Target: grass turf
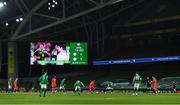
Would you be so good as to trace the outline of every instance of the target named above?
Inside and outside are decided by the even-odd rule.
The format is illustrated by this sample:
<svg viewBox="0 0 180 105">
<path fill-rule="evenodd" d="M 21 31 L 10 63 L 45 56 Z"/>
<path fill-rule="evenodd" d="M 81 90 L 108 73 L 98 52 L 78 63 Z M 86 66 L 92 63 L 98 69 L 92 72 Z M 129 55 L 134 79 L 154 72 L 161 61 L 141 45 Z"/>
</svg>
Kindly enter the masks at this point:
<svg viewBox="0 0 180 105">
<path fill-rule="evenodd" d="M 106 94 L 102 93 L 96 94 L 97 93 L 89 94 L 84 93 L 79 96 L 72 93 L 62 94 L 58 93 L 54 94 L 48 93 L 46 97 L 39 97 L 39 94 L 37 93 L 19 93 L 13 94 L 15 93 L 10 94 L 6 93 L 0 93 L 0 104 L 157 104 L 155 105 L 165 104 L 170 105 L 175 104 L 180 105 L 180 94 L 141 94 L 137 96 L 133 96 L 132 94 L 127 94 L 115 93 L 111 94 L 111 93 Z"/>
</svg>

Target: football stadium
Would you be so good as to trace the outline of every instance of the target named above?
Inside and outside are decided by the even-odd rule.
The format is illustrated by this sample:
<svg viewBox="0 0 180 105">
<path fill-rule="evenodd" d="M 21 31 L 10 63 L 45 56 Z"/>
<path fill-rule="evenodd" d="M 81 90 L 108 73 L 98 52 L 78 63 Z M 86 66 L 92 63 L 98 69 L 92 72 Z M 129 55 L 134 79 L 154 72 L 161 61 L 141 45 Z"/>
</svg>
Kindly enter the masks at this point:
<svg viewBox="0 0 180 105">
<path fill-rule="evenodd" d="M 48 105 L 52 104 L 63 105 L 76 105 L 80 104 L 85 105 L 102 105 L 106 104 L 113 105 L 117 104 L 124 105 L 180 105 L 180 11 L 180 0 L 0 0 L 0 104 L 10 105 L 15 104 L 19 105 L 23 104 L 30 105 L 34 104 L 41 105 Z"/>
</svg>

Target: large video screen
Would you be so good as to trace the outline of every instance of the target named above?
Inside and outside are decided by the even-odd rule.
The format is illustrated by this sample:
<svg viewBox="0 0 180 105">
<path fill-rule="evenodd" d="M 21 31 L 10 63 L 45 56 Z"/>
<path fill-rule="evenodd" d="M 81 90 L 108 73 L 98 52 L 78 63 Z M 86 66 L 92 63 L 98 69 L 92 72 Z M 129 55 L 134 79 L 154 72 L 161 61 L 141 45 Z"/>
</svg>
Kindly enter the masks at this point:
<svg viewBox="0 0 180 105">
<path fill-rule="evenodd" d="M 62 65 L 66 64 L 73 65 L 87 65 L 88 63 L 87 52 L 88 54 L 87 47 L 87 43 L 83 42 L 84 43 L 80 42 L 34 42 L 30 43 L 30 54 L 31 52 L 30 63 L 32 65 Z"/>
</svg>

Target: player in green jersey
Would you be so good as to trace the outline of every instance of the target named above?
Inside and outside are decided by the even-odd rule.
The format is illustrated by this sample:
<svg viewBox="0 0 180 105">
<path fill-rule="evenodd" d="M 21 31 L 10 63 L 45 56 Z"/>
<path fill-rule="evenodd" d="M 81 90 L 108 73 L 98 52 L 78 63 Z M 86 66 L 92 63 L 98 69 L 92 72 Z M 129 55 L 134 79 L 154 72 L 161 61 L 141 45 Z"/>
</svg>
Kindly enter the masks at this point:
<svg viewBox="0 0 180 105">
<path fill-rule="evenodd" d="M 138 95 L 139 88 L 142 80 L 141 76 L 137 73 L 136 73 L 133 79 L 133 83 L 134 87 L 133 89 L 134 89 L 133 95 Z"/>
<path fill-rule="evenodd" d="M 39 78 L 40 86 L 41 86 L 40 93 L 40 98 L 42 94 L 42 92 L 44 92 L 43 96 L 45 97 L 47 89 L 47 86 L 49 82 L 48 81 L 48 77 L 47 72 L 43 72 L 45 73 Z"/>
<path fill-rule="evenodd" d="M 12 91 L 13 82 L 12 84 L 12 78 L 9 78 L 8 83 L 8 92 L 11 93 Z"/>
<path fill-rule="evenodd" d="M 67 79 L 63 78 L 61 81 L 60 86 L 59 90 L 60 88 L 60 91 L 65 92 L 65 80 Z"/>
<path fill-rule="evenodd" d="M 109 91 L 112 92 L 114 91 L 113 84 L 112 82 L 108 82 L 107 84 L 106 91 L 105 93 Z"/>
<path fill-rule="evenodd" d="M 75 89 L 75 93 L 79 93 L 77 94 L 80 95 L 81 89 L 82 87 L 86 87 L 85 86 L 80 80 L 77 80 L 74 85 Z"/>
</svg>

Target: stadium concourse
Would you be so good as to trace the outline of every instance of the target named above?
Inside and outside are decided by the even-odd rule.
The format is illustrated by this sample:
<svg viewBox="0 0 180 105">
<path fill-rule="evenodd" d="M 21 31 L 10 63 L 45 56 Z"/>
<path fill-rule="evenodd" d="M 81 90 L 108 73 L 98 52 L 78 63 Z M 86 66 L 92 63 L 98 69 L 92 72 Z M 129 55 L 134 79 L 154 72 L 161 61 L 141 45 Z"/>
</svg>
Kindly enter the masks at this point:
<svg viewBox="0 0 180 105">
<path fill-rule="evenodd" d="M 85 104 L 89 105 L 94 104 L 123 104 L 127 105 L 131 104 L 162 105 L 180 105 L 180 25 L 179 0 L 0 0 L 0 104 Z"/>
</svg>

